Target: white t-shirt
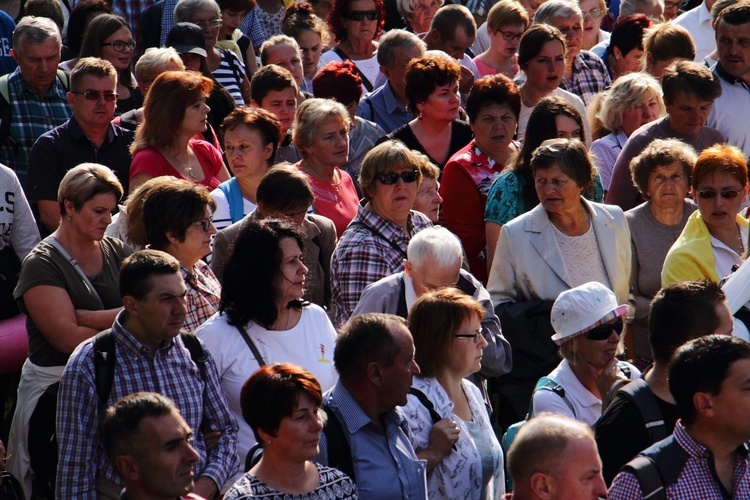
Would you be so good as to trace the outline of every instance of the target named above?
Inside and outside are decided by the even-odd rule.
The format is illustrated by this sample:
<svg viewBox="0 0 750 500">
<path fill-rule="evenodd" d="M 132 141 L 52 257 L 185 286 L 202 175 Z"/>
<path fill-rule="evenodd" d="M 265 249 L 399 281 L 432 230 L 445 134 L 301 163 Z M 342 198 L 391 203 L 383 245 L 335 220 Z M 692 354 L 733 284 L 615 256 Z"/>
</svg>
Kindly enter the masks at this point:
<svg viewBox="0 0 750 500">
<path fill-rule="evenodd" d="M 286 331 L 270 331 L 251 321 L 244 327 L 266 363 L 289 362 L 299 365 L 315 375 L 324 392 L 333 387 L 337 379 L 337 374 L 333 362 L 333 353 L 336 337 L 336 331 L 324 310 L 317 305 L 311 304 L 303 307 L 301 318 L 296 326 Z M 239 424 L 239 441 L 238 452 L 240 463 L 244 465 L 247 452 L 257 442 L 249 425 L 245 422 L 240 405 L 240 391 L 245 382 L 260 366 L 250 349 L 243 339 L 237 328 L 228 324 L 226 315 L 216 313 L 197 329 L 195 334 L 205 343 L 215 362 L 230 411 Z"/>
<path fill-rule="evenodd" d="M 224 193 L 220 188 L 215 188 L 210 194 L 216 205 L 216 209 L 213 214 L 213 223 L 217 230 L 219 231 L 232 224 L 230 208 L 229 203 Z M 256 209 L 256 204 L 248 200 L 243 197 L 243 216 L 248 214 Z"/>
<path fill-rule="evenodd" d="M 353 61 L 361 73 L 362 72 L 372 85 L 372 89 L 373 91 L 383 85 L 387 80 L 385 76 L 380 70 L 380 65 L 377 59 L 377 53 L 370 58 L 359 60 L 351 60 Z M 329 50 L 322 54 L 320 61 L 323 66 L 332 61 L 340 61 L 342 60 L 336 52 L 332 50 Z M 362 87 L 363 97 L 368 91 L 363 83 Z"/>
</svg>

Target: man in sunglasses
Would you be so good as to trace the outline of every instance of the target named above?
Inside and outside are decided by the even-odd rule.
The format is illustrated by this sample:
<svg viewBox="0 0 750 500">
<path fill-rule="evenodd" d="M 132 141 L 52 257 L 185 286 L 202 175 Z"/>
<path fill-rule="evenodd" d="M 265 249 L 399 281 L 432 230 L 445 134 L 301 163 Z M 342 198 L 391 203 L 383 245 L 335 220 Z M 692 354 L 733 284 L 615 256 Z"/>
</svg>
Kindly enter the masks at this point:
<svg viewBox="0 0 750 500">
<path fill-rule="evenodd" d="M 603 464 L 603 472 L 606 483 L 610 484 L 621 467 L 642 451 L 658 440 L 672 433 L 678 417 L 678 410 L 668 385 L 668 364 L 675 351 L 689 341 L 708 334 L 732 335 L 733 320 L 723 292 L 716 283 L 708 281 L 688 281 L 673 284 L 665 287 L 657 293 L 652 302 L 649 317 L 649 339 L 654 359 L 654 365 L 644 373 L 643 378 L 624 387 L 615 395 L 611 404 L 594 426 L 598 448 Z"/>
<path fill-rule="evenodd" d="M 36 141 L 29 154 L 28 176 L 25 188 L 29 199 L 36 207 L 42 236 L 54 231 L 60 223 L 60 210 L 57 198 L 58 187 L 67 171 L 82 163 L 98 163 L 108 167 L 116 174 L 126 193 L 128 189 L 129 171 L 131 158 L 129 148 L 135 133 L 112 124 L 117 100 L 117 72 L 110 62 L 97 58 L 81 58 L 70 74 L 71 88 L 66 97 L 74 114 L 68 121 L 44 134 Z"/>
</svg>

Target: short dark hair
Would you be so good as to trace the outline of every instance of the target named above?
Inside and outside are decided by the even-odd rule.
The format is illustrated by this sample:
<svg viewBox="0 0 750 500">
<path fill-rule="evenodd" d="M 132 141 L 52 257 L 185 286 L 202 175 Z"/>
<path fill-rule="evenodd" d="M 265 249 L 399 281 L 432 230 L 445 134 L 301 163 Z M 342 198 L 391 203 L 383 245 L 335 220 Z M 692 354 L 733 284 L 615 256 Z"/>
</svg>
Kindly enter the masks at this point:
<svg viewBox="0 0 750 500">
<path fill-rule="evenodd" d="M 252 10 L 256 5 L 256 0 L 217 0 L 217 4 L 218 4 L 221 11 L 230 10 L 236 12 L 248 12 Z"/>
<path fill-rule="evenodd" d="M 693 96 L 702 101 L 713 101 L 721 95 L 722 90 L 718 76 L 702 64 L 691 61 L 678 60 L 666 67 L 661 80 L 665 104 L 671 104 L 678 94 Z"/>
<path fill-rule="evenodd" d="M 204 218 L 204 214 L 207 207 L 213 212 L 216 205 L 207 188 L 186 180 L 182 180 L 172 183 L 150 193 L 143 202 L 143 218 L 147 239 L 152 249 L 165 250 L 169 244 L 168 234 L 174 236 L 181 242 L 185 241 L 186 232 L 191 225 Z"/>
<path fill-rule="evenodd" d="M 314 200 L 314 194 L 308 177 L 297 168 L 290 164 L 279 164 L 270 169 L 263 177 L 257 187 L 256 198 L 258 204 L 263 204 L 263 208 L 272 212 L 284 212 L 308 207 Z"/>
<path fill-rule="evenodd" d="M 743 359 L 750 359 L 750 343 L 730 335 L 707 335 L 693 340 L 679 348 L 670 362 L 668 378 L 670 394 L 674 397 L 682 422 L 689 425 L 696 420 L 696 412 L 693 402 L 693 397 L 696 393 L 701 392 L 718 395 L 733 363 Z"/>
<path fill-rule="evenodd" d="M 180 414 L 172 400 L 158 393 L 146 392 L 137 392 L 124 397 L 107 409 L 101 432 L 101 438 L 104 450 L 112 465 L 117 456 L 128 455 L 135 456 L 143 451 L 139 444 L 140 425 L 143 419 L 151 417 L 159 417 L 171 414 Z"/>
<path fill-rule="evenodd" d="M 57 25 L 60 32 L 62 32 L 65 22 L 65 17 L 62 8 L 61 2 L 53 0 L 27 0 L 23 5 L 23 10 L 24 16 L 29 16 L 44 17 L 52 20 Z"/>
<path fill-rule="evenodd" d="M 719 22 L 721 21 L 734 26 L 750 23 L 750 5 L 746 2 L 739 2 L 724 9 L 717 15 L 714 24 L 714 28 L 718 27 Z"/>
<path fill-rule="evenodd" d="M 270 91 L 275 91 L 279 92 L 292 87 L 298 95 L 299 90 L 295 80 L 291 73 L 287 70 L 276 65 L 267 65 L 260 68 L 254 73 L 250 82 L 251 99 L 256 102 L 258 106 L 261 106 L 263 100 Z"/>
<path fill-rule="evenodd" d="M 176 258 L 162 251 L 148 249 L 135 252 L 124 260 L 120 269 L 119 286 L 121 297 L 130 296 L 138 300 L 143 300 L 153 289 L 153 276 L 180 274 L 180 265 Z"/>
<path fill-rule="evenodd" d="M 239 106 L 226 116 L 221 125 L 221 131 L 224 135 L 228 129 L 232 131 L 240 126 L 244 126 L 260 135 L 261 140 L 264 145 L 272 144 L 272 153 L 266 163 L 270 168 L 275 162 L 275 158 L 281 139 L 281 124 L 276 116 L 264 109 L 251 106 Z"/>
<path fill-rule="evenodd" d="M 721 322 L 715 307 L 726 299 L 725 294 L 717 284 L 708 280 L 697 280 L 674 283 L 666 286 L 657 292 L 652 301 L 648 319 L 649 339 L 654 359 L 661 363 L 668 363 L 675 351 L 686 342 L 704 335 L 714 333 Z"/>
<path fill-rule="evenodd" d="M 606 55 L 614 55 L 613 50 L 616 46 L 624 57 L 634 49 L 643 50 L 643 40 L 646 30 L 650 27 L 651 23 L 650 19 L 643 14 L 637 13 L 618 20 L 612 31 L 609 47 L 606 50 Z"/>
<path fill-rule="evenodd" d="M 283 255 L 280 245 L 281 240 L 292 237 L 304 253 L 304 238 L 296 227 L 286 221 L 267 219 L 265 220 L 252 220 L 244 224 L 231 249 L 224 272 L 221 299 L 220 311 L 227 315 L 229 324 L 233 326 L 244 325 L 252 320 L 266 329 L 276 321 L 278 314 L 276 301 L 279 294 L 275 283 L 280 272 Z M 301 308 L 304 302 L 296 300 L 288 304 L 292 307 Z"/>
<path fill-rule="evenodd" d="M 430 31 L 435 30 L 440 36 L 443 43 L 454 40 L 457 28 L 462 27 L 467 37 L 475 37 L 477 28 L 476 23 L 471 13 L 465 6 L 458 4 L 448 4 L 440 7 L 435 14 L 431 22 Z"/>
<path fill-rule="evenodd" d="M 282 419 L 293 415 L 301 394 L 307 394 L 319 408 L 322 403 L 322 392 L 320 384 L 312 374 L 303 368 L 291 363 L 277 363 L 263 366 L 254 372 L 243 385 L 240 394 L 240 405 L 243 417 L 252 430 L 258 443 L 263 446 L 258 430 L 275 436 Z"/>
<path fill-rule="evenodd" d="M 89 15 L 92 18 L 100 14 L 112 14 L 112 8 L 106 0 L 84 0 L 80 2 L 71 10 L 65 35 L 65 43 L 72 54 L 79 54 L 86 26 L 89 21 Z"/>
<path fill-rule="evenodd" d="M 339 335 L 334 350 L 334 365 L 341 379 L 355 380 L 363 378 L 368 363 L 375 362 L 386 368 L 392 366 L 399 352 L 399 347 L 395 337 L 391 330 L 394 326 L 401 325 L 406 329 L 406 320 L 399 316 L 381 313 L 366 313 L 352 318 L 340 328 Z"/>
<path fill-rule="evenodd" d="M 470 122 L 474 122 L 481 109 L 492 104 L 507 104 L 515 116 L 517 121 L 520 114 L 521 104 L 521 92 L 519 87 L 509 78 L 501 73 L 493 75 L 486 76 L 475 81 L 466 101 L 465 110 L 469 118 Z"/>
<path fill-rule="evenodd" d="M 450 85 L 460 80 L 461 66 L 449 56 L 433 53 L 428 53 L 418 58 L 413 59 L 408 63 L 405 78 L 405 95 L 408 101 L 408 109 L 413 113 L 418 114 L 417 104 L 425 102 L 438 86 Z"/>
<path fill-rule="evenodd" d="M 81 91 L 86 90 L 80 88 L 81 82 L 84 76 L 91 75 L 99 78 L 114 77 L 117 83 L 117 72 L 113 65 L 108 61 L 97 57 L 84 57 L 79 59 L 70 73 L 70 81 L 71 91 Z"/>
</svg>

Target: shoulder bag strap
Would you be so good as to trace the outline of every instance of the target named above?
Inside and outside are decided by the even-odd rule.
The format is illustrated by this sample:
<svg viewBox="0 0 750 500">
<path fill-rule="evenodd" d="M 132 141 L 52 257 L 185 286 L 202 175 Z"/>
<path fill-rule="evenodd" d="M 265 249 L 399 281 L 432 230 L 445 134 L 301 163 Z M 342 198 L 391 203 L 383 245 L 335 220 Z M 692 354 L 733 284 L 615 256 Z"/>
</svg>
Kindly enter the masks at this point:
<svg viewBox="0 0 750 500">
<path fill-rule="evenodd" d="M 98 399 L 98 422 L 100 429 L 106 416 L 107 404 L 111 391 L 114 379 L 115 363 L 116 358 L 115 341 L 111 329 L 108 329 L 96 335 L 94 339 L 94 370 L 96 390 Z"/>
<path fill-rule="evenodd" d="M 357 73 L 361 80 L 362 84 L 368 92 L 372 92 L 374 90 L 373 85 L 356 64 L 356 62 L 352 61 L 355 65 Z M 351 60 L 346 54 L 339 46 L 334 46 L 331 50 L 343 60 Z"/>
<path fill-rule="evenodd" d="M 70 264 L 78 273 L 90 290 L 92 294 L 96 296 L 101 302 L 101 299 L 98 293 L 88 277 L 85 274 L 80 267 L 75 259 L 70 256 L 70 255 L 58 241 L 50 236 L 48 236 L 43 240 L 54 247 Z"/>
<path fill-rule="evenodd" d="M 260 367 L 261 366 L 267 365 L 260 353 L 257 347 L 248 334 L 243 326 L 237 325 L 236 327 L 240 333 L 246 343 L 252 352 L 257 361 Z"/>
</svg>

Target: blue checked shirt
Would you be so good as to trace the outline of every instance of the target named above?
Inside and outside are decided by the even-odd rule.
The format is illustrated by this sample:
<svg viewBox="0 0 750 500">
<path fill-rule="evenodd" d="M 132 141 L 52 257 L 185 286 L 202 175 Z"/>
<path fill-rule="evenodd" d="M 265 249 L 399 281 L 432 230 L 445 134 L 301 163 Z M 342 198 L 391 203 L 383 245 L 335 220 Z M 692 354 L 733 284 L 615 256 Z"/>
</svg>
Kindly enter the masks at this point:
<svg viewBox="0 0 750 500">
<path fill-rule="evenodd" d="M 611 80 L 608 72 L 602 60 L 592 52 L 585 50 L 581 50 L 574 60 L 572 65 L 573 75 L 572 79 L 563 78 L 560 87 L 568 91 L 581 97 L 585 105 L 589 106 L 595 96 L 611 85 Z"/>
<path fill-rule="evenodd" d="M 357 403 L 349 392 L 339 380 L 324 396 L 324 402 L 329 405 L 341 423 L 351 450 L 356 484 L 360 498 L 364 500 L 385 499 L 426 500 L 426 461 L 418 459 L 411 443 L 411 434 L 407 420 L 401 409 L 396 408 L 384 414 L 381 419 L 383 427 L 373 422 Z M 320 442 L 320 452 L 315 461 L 324 465 L 328 463 L 326 434 L 322 432 Z"/>
<path fill-rule="evenodd" d="M 43 134 L 68 121 L 73 113 L 66 100 L 66 91 L 58 77 L 45 95 L 40 96 L 32 91 L 23 79 L 18 68 L 9 76 L 8 84 L 11 107 L 11 121 L 8 140 L 0 146 L 0 162 L 12 168 L 16 173 L 22 185 L 25 185 L 29 152 L 35 141 Z"/>
<path fill-rule="evenodd" d="M 112 328 L 116 346 L 116 362 L 114 379 L 108 405 L 112 405 L 124 396 L 141 391 L 155 392 L 171 398 L 194 433 L 193 445 L 201 456 L 195 466 L 195 477 L 210 477 L 219 488 L 238 470 L 237 445 L 238 426 L 228 409 L 213 359 L 205 346 L 207 384 L 203 380 L 200 371 L 179 337 L 167 342 L 154 353 L 122 326 L 126 312 L 121 312 Z M 96 390 L 93 354 L 93 338 L 78 346 L 70 358 L 63 374 L 58 397 L 57 426 L 59 457 L 56 486 L 56 499 L 97 499 L 95 479 L 99 475 L 121 486 L 122 481 L 108 460 L 101 445 L 98 426 L 98 399 Z M 202 421 L 205 429 L 222 431 L 220 441 L 207 453 L 201 426 Z"/>
<path fill-rule="evenodd" d="M 688 455 L 676 482 L 670 485 L 664 485 L 666 489 L 666 499 L 745 499 L 750 498 L 750 482 L 748 450 L 747 444 L 740 446 L 737 451 L 738 454 L 733 473 L 733 495 L 730 494 L 716 478 L 712 452 L 693 439 L 687 432 L 679 420 L 674 429 L 674 439 Z M 639 482 L 635 475 L 630 472 L 620 472 L 615 478 L 607 495 L 610 500 L 637 500 L 643 498 Z"/>
</svg>

